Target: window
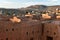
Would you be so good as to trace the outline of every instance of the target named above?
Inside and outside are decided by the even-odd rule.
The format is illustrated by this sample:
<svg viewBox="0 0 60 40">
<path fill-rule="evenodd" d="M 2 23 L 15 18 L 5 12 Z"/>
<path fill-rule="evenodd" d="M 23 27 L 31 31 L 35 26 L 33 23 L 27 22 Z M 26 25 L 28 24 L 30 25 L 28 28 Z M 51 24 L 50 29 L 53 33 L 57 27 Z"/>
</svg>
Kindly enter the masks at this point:
<svg viewBox="0 0 60 40">
<path fill-rule="evenodd" d="M 14 28 L 12 28 L 12 31 L 14 31 Z"/>
<path fill-rule="evenodd" d="M 48 30 L 47 33 L 49 32 Z"/>
<path fill-rule="evenodd" d="M 30 38 L 30 40 L 33 40 L 33 38 Z"/>
<path fill-rule="evenodd" d="M 25 33 L 28 35 L 28 32 Z"/>
<path fill-rule="evenodd" d="M 5 39 L 8 40 L 8 38 Z"/>
<path fill-rule="evenodd" d="M 5 30 L 8 31 L 8 29 Z"/>
<path fill-rule="evenodd" d="M 54 34 L 55 35 L 56 35 L 55 31 Z"/>
<path fill-rule="evenodd" d="M 47 40 L 53 40 L 53 37 L 51 37 L 47 36 Z"/>
</svg>

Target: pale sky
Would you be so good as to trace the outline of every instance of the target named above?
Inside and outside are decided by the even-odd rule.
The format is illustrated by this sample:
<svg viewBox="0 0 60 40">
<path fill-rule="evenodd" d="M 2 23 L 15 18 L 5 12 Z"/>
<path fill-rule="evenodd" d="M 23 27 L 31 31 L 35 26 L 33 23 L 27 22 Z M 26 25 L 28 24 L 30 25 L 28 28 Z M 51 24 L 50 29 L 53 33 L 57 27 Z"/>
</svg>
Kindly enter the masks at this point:
<svg viewBox="0 0 60 40">
<path fill-rule="evenodd" d="M 19 8 L 26 7 L 32 5 L 60 5 L 60 0 L 0 0 L 0 8 Z"/>
</svg>

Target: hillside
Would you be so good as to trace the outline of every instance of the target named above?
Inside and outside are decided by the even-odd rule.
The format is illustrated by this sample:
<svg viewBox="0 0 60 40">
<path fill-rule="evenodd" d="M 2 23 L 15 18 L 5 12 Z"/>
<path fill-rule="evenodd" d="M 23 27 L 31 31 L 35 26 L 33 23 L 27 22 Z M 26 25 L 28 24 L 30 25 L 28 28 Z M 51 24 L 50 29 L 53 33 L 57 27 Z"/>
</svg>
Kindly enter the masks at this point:
<svg viewBox="0 0 60 40">
<path fill-rule="evenodd" d="M 35 11 L 39 12 L 51 10 L 51 11 L 55 11 L 56 8 L 59 8 L 60 10 L 60 5 L 49 6 L 41 5 L 34 5 L 24 8 L 14 9 L 10 9 L 0 8 L 0 12 L 1 10 L 3 14 L 7 14 L 7 13 L 11 14 L 15 13 L 16 14 L 25 14 L 27 12 L 25 11 L 29 12 L 28 11 L 32 12 L 30 11 Z"/>
</svg>

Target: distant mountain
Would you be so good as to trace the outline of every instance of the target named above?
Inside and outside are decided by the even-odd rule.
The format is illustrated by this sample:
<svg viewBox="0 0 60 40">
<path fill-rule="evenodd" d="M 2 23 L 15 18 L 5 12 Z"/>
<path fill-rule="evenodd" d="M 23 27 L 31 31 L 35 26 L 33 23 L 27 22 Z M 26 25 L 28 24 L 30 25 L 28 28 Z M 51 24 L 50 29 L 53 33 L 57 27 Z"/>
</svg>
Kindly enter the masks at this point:
<svg viewBox="0 0 60 40">
<path fill-rule="evenodd" d="M 0 8 L 0 12 L 1 14 L 1 10 L 3 14 L 7 14 L 7 13 L 11 14 L 15 13 L 16 14 L 25 14 L 27 10 L 27 12 L 35 11 L 39 12 L 51 10 L 51 11 L 55 11 L 56 8 L 59 8 L 60 10 L 60 5 L 49 6 L 41 5 L 33 5 L 25 8 L 13 9 Z"/>
<path fill-rule="evenodd" d="M 33 5 L 35 6 L 26 7 L 29 8 L 34 9 L 43 10 L 47 8 L 47 6 L 43 5 Z"/>
<path fill-rule="evenodd" d="M 21 10 L 32 11 L 42 11 L 47 9 L 47 6 L 43 5 L 33 5 L 25 8 L 19 9 Z"/>
<path fill-rule="evenodd" d="M 28 10 L 32 11 L 30 10 L 37 11 L 49 11 L 47 10 L 55 11 L 56 8 L 59 8 L 60 10 L 60 5 L 49 6 L 41 5 L 34 5 L 21 9 L 24 10 Z"/>
</svg>

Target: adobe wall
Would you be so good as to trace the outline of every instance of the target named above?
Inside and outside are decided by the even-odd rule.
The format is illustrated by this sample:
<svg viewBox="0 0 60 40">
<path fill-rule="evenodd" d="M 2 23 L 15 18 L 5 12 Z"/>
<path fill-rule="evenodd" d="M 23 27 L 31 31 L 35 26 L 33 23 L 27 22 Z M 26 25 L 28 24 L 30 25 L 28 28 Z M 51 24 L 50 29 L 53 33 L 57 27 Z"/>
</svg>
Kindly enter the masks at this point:
<svg viewBox="0 0 60 40">
<path fill-rule="evenodd" d="M 42 40 L 56 40 L 60 40 L 60 29 L 59 25 L 58 25 L 51 23 L 45 23 L 44 26 L 44 33 L 42 37 Z M 43 38 L 44 38 L 45 39 L 43 39 Z"/>
<path fill-rule="evenodd" d="M 27 23 L 27 21 L 19 23 L 13 23 L 10 21 L 0 21 L 0 40 L 41 40 L 41 23 L 40 25 L 39 21 L 36 22 L 32 21 L 28 21 Z"/>
</svg>

